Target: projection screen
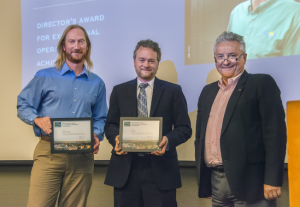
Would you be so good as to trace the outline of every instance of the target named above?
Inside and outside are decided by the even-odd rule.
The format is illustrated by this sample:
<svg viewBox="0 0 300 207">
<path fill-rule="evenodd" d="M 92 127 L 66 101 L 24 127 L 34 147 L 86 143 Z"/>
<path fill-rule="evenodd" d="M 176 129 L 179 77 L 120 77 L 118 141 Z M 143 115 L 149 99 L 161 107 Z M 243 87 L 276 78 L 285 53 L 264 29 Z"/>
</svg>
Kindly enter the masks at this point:
<svg viewBox="0 0 300 207">
<path fill-rule="evenodd" d="M 187 100 L 190 117 L 195 117 L 198 98 L 202 89 L 207 83 L 217 80 L 213 56 L 213 47 L 215 39 L 224 31 L 231 31 L 244 35 L 248 57 L 245 69 L 250 73 L 266 73 L 273 76 L 281 90 L 284 108 L 287 101 L 300 99 L 299 63 L 300 55 L 300 2 L 293 0 L 269 0 L 260 5 L 259 11 L 251 11 L 250 1 L 234 0 L 221 1 L 217 0 L 125 0 L 54 0 L 50 1 L 28 0 L 21 0 L 22 32 L 22 89 L 31 80 L 39 69 L 52 67 L 57 57 L 56 49 L 58 40 L 66 27 L 71 24 L 77 24 L 83 26 L 89 34 L 92 44 L 92 53 L 91 58 L 94 63 L 93 72 L 99 75 L 104 81 L 106 85 L 108 102 L 113 86 L 137 77 L 133 66 L 133 51 L 138 41 L 149 38 L 159 43 L 162 51 L 162 58 L 158 72 L 158 77 L 181 85 Z"/>
</svg>

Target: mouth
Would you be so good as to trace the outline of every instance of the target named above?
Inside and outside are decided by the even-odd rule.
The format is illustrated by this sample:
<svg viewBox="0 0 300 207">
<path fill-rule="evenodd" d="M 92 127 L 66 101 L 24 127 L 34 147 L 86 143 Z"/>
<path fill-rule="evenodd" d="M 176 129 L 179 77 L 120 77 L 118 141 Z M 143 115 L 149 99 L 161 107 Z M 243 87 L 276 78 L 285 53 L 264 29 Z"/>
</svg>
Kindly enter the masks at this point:
<svg viewBox="0 0 300 207">
<path fill-rule="evenodd" d="M 80 52 L 72 52 L 72 54 L 79 55 L 84 55 Z"/>
<path fill-rule="evenodd" d="M 234 67 L 220 67 L 224 70 L 232 69 Z"/>
<path fill-rule="evenodd" d="M 142 71 L 151 72 L 151 70 L 143 69 L 140 70 Z"/>
</svg>

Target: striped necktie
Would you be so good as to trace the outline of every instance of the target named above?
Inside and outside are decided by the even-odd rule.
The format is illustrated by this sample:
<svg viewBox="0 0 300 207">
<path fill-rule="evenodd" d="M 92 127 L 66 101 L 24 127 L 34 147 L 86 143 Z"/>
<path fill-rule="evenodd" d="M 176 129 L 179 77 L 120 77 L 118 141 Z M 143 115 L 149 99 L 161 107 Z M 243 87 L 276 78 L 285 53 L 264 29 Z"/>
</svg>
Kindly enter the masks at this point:
<svg viewBox="0 0 300 207">
<path fill-rule="evenodd" d="M 147 98 L 145 89 L 148 86 L 150 85 L 147 83 L 140 83 L 139 87 L 140 89 L 140 91 L 138 97 L 138 117 L 148 117 Z"/>
</svg>

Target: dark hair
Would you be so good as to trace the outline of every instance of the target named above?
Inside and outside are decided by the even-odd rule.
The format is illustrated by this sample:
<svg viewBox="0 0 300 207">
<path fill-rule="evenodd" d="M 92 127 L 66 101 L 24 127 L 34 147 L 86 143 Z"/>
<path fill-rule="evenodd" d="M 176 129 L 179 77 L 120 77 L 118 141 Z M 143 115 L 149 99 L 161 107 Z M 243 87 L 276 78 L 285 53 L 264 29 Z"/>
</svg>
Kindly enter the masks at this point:
<svg viewBox="0 0 300 207">
<path fill-rule="evenodd" d="M 159 63 L 161 59 L 161 50 L 158 44 L 158 43 L 155 42 L 149 39 L 145 39 L 147 40 L 143 40 L 139 41 L 135 48 L 133 56 L 134 60 L 136 58 L 136 54 L 137 50 L 141 47 L 151 48 L 153 51 L 157 53 L 157 59 Z"/>
</svg>

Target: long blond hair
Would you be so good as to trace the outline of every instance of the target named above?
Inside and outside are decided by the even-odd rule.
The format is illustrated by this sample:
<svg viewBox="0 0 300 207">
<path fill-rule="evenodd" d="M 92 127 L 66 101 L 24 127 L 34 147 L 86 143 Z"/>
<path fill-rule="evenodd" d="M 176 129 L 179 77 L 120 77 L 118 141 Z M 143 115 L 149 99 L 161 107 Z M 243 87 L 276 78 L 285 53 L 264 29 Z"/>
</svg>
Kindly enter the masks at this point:
<svg viewBox="0 0 300 207">
<path fill-rule="evenodd" d="M 60 70 L 61 70 L 66 60 L 66 55 L 63 49 L 65 43 L 65 39 L 68 32 L 73 29 L 77 28 L 82 30 L 84 32 L 86 41 L 87 43 L 88 50 L 86 56 L 85 61 L 84 65 L 85 64 L 87 70 L 91 70 L 93 66 L 93 63 L 90 58 L 91 52 L 91 42 L 85 29 L 82 27 L 78 25 L 71 25 L 67 27 L 63 33 L 58 43 L 57 47 L 58 57 L 56 61 L 55 62 L 55 66 Z"/>
</svg>

